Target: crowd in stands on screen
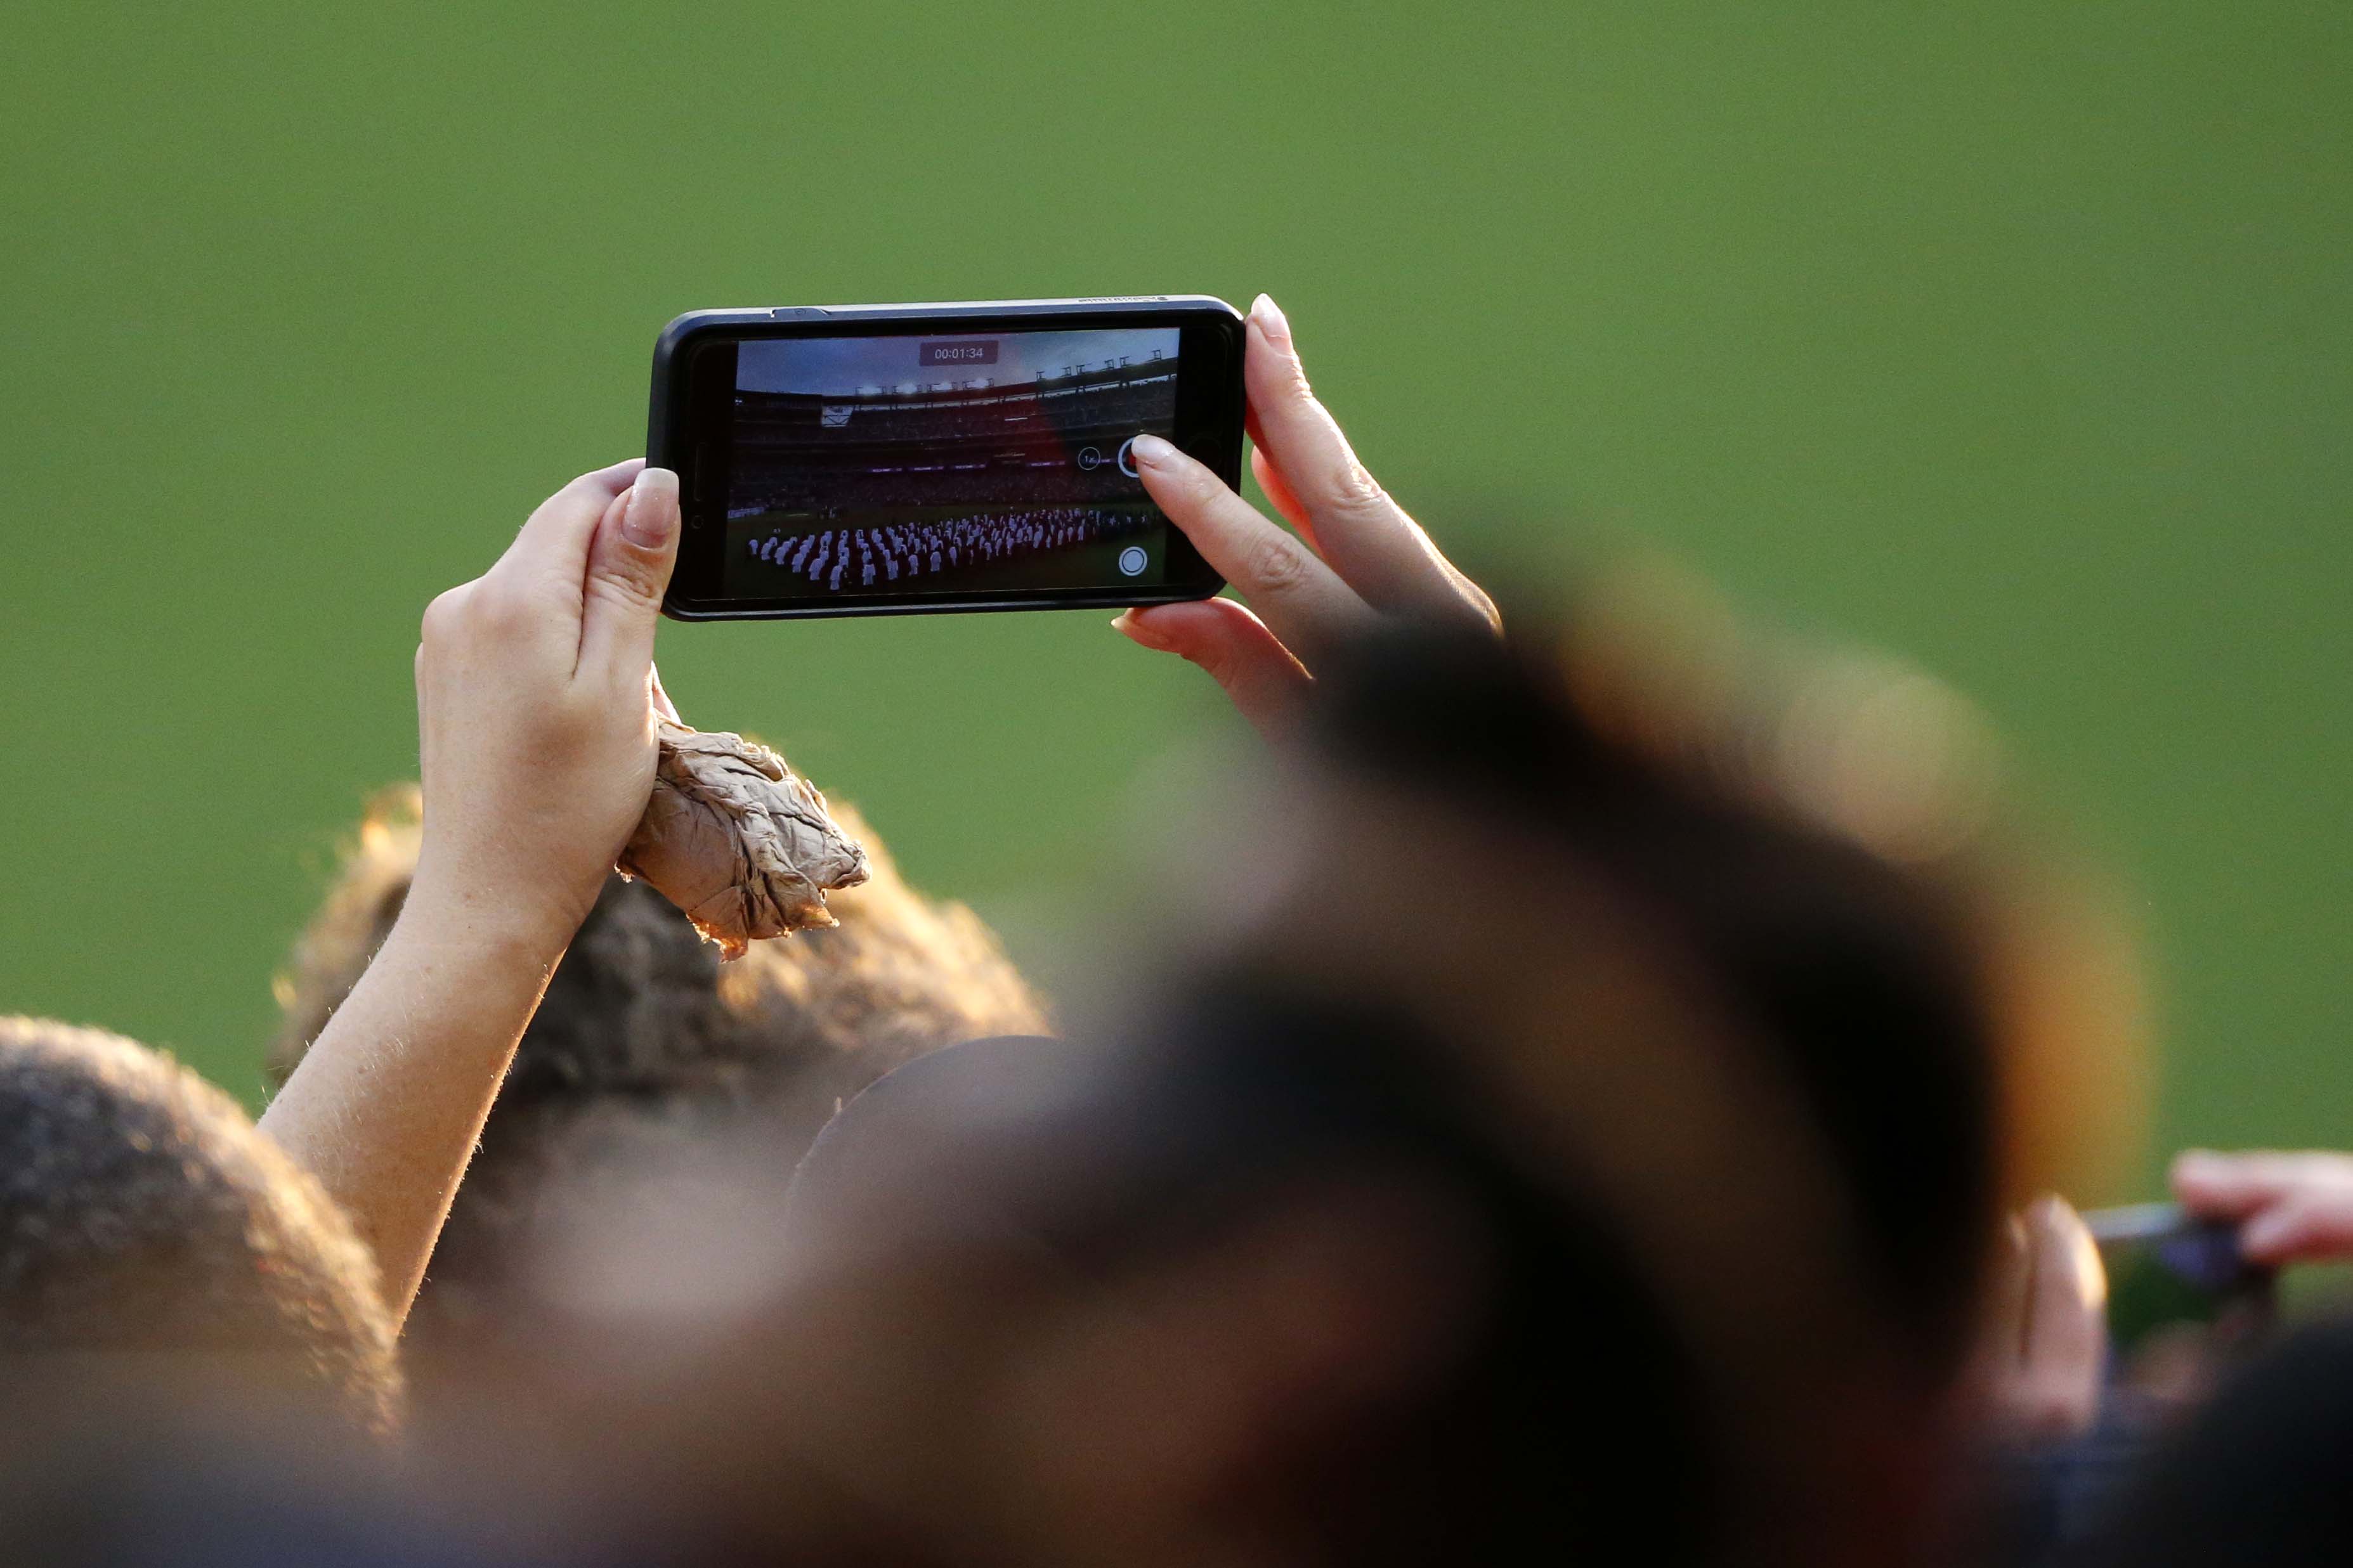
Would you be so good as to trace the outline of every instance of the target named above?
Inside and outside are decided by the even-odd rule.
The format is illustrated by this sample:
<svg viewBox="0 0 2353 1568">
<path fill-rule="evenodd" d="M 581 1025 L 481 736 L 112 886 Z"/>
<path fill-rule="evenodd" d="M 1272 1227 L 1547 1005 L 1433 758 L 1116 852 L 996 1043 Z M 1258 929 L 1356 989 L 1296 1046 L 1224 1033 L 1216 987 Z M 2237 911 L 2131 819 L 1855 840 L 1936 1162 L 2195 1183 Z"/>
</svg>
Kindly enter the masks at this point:
<svg viewBox="0 0 2353 1568">
<path fill-rule="evenodd" d="M 1066 452 L 1017 463 L 1001 454 L 975 455 L 953 450 L 900 454 L 901 467 L 841 468 L 813 460 L 809 448 L 739 449 L 730 489 L 730 515 L 754 517 L 763 512 L 965 505 L 1010 510 L 1062 505 L 1091 505 L 1143 499 L 1142 485 L 1112 460 L 1120 441 L 1107 437 L 1099 448 L 1106 460 L 1092 470 L 1075 466 Z"/>
<path fill-rule="evenodd" d="M 919 400 L 891 406 L 855 405 L 853 412 L 820 430 L 849 430 L 858 440 L 965 440 L 1001 437 L 1009 423 L 1023 421 L 1045 424 L 1066 434 L 1110 428 L 1129 428 L 1166 422 L 1175 411 L 1174 376 L 1132 386 L 1090 387 L 1069 393 L 1039 395 L 1027 390 L 997 397 L 976 399 L 962 395 L 933 404 Z"/>
<path fill-rule="evenodd" d="M 1155 521 L 1154 515 L 1079 507 L 1060 507 L 986 514 L 971 518 L 786 534 L 778 531 L 747 542 L 751 556 L 791 572 L 828 591 L 874 587 L 961 567 L 986 564 L 1039 551 L 1062 549 L 1144 529 Z"/>
<path fill-rule="evenodd" d="M 1071 438 L 1166 423 L 1173 415 L 1176 403 L 1176 375 L 1165 374 L 1134 379 L 1087 384 L 1029 384 L 978 393 L 964 390 L 871 398 L 845 394 L 788 394 L 739 393 L 735 412 L 739 437 L 757 444 L 773 435 L 856 441 L 963 441 L 1000 438 L 1009 427 L 1050 428 Z"/>
</svg>

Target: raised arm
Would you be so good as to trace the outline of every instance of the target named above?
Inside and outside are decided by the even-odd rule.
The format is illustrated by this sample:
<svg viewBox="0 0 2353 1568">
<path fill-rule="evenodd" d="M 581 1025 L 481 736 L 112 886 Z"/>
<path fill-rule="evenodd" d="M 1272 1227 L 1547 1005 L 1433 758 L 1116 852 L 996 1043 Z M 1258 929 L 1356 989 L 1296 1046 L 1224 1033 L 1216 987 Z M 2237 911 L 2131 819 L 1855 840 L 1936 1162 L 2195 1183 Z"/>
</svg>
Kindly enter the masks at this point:
<svg viewBox="0 0 2353 1568">
<path fill-rule="evenodd" d="M 576 479 L 534 512 L 502 558 L 484 576 L 442 594 L 427 611 L 416 660 L 425 834 L 417 873 L 402 913 L 379 954 L 263 1116 L 260 1125 L 340 1201 L 376 1254 L 390 1310 L 404 1318 L 504 1073 L 551 974 L 646 806 L 656 764 L 654 634 L 680 532 L 677 477 L 631 461 Z"/>
</svg>

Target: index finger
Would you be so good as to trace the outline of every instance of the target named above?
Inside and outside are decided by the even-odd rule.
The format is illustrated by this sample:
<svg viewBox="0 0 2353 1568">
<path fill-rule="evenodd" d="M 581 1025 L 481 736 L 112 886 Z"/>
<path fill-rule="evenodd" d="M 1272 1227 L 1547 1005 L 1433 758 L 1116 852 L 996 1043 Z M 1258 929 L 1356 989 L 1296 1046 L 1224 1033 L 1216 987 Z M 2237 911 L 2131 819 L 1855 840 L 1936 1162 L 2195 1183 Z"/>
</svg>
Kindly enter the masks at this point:
<svg viewBox="0 0 2353 1568">
<path fill-rule="evenodd" d="M 1156 435 L 1137 436 L 1131 449 L 1148 493 L 1209 563 L 1234 586 L 1274 636 L 1312 669 L 1319 656 L 1370 626 L 1376 617 L 1344 582 L 1296 538 L 1249 505 L 1214 472 Z"/>
<path fill-rule="evenodd" d="M 2283 1196 L 2307 1178 L 2310 1156 L 2294 1153 L 2262 1152 L 2228 1154 L 2189 1150 L 2176 1160 L 2171 1174 L 2173 1190 L 2184 1206 L 2202 1218 L 2240 1219 Z"/>
<path fill-rule="evenodd" d="M 1444 619 L 1475 618 L 1493 626 L 1493 607 L 1482 591 L 1443 557 L 1425 531 L 1365 469 L 1332 414 L 1313 395 L 1286 319 L 1270 298 L 1260 295 L 1246 321 L 1245 384 L 1261 449 L 1282 488 L 1303 514 L 1318 552 L 1351 587 L 1377 608 Z"/>
</svg>

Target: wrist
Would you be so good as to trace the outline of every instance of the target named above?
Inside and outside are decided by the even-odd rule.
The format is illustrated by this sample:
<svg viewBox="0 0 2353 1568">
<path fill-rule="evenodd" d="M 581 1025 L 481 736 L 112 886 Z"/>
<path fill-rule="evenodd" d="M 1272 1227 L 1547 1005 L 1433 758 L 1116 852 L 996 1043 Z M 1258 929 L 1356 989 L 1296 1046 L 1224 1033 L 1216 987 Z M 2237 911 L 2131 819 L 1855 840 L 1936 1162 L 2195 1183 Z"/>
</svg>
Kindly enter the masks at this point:
<svg viewBox="0 0 2353 1568">
<path fill-rule="evenodd" d="M 406 949 L 444 953 L 463 960 L 545 971 L 562 956 L 586 912 L 555 905 L 553 900 L 490 892 L 434 875 L 428 866 L 421 865 L 385 946 L 397 941 Z"/>
</svg>

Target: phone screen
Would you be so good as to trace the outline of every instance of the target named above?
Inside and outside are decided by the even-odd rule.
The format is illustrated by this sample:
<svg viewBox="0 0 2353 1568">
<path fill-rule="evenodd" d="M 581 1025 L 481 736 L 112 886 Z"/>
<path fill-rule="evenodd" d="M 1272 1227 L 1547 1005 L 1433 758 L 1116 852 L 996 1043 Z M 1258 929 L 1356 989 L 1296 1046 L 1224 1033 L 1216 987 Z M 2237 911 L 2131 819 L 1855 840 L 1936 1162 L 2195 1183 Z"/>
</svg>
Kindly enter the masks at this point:
<svg viewBox="0 0 2353 1568">
<path fill-rule="evenodd" d="M 1159 586 L 1167 580 L 1170 525 L 1139 483 L 1131 448 L 1137 434 L 1176 435 L 1181 331 L 1169 327 L 781 338 L 736 343 L 720 590 L 730 599 L 828 601 L 870 596 Z"/>
</svg>

